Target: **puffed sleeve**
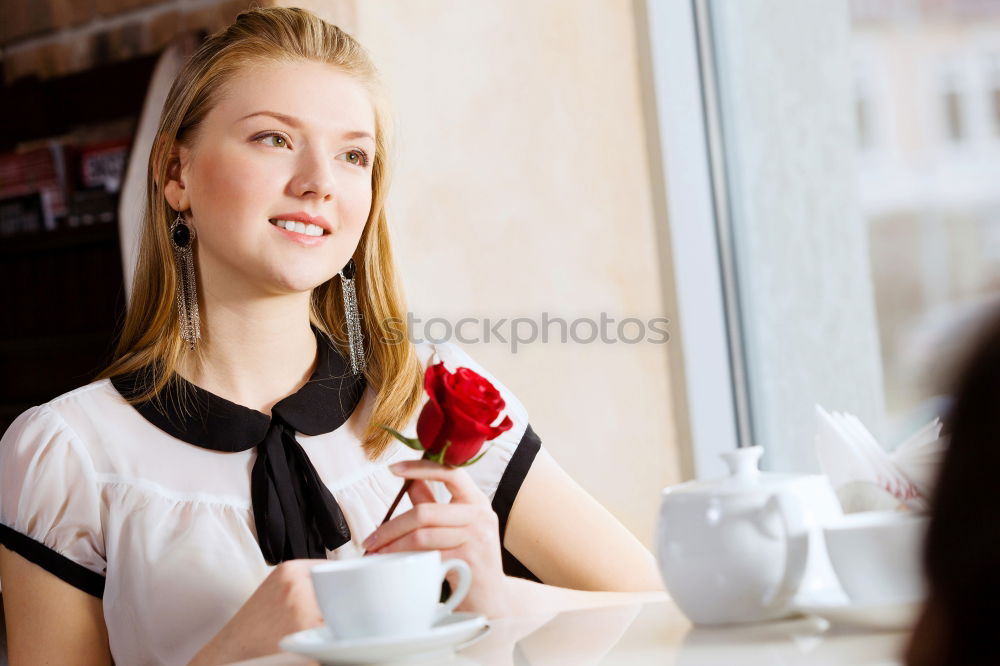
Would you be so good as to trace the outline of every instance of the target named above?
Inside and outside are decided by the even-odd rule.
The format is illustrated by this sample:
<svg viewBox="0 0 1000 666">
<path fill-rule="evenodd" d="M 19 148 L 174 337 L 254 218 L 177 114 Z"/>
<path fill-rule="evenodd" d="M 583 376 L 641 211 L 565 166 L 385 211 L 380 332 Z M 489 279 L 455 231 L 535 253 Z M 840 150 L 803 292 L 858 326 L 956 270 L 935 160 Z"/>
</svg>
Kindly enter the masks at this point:
<svg viewBox="0 0 1000 666">
<path fill-rule="evenodd" d="M 431 359 L 432 363 L 443 362 L 448 370 L 453 372 L 459 367 L 467 367 L 489 380 L 505 400 L 505 412 L 514 423 L 511 428 L 486 444 L 486 450 L 482 458 L 470 466 L 463 468 L 490 499 L 499 520 L 500 543 L 503 544 L 508 518 L 516 496 L 536 456 L 541 449 L 541 440 L 529 423 L 527 410 L 513 392 L 461 348 L 449 341 L 434 344 L 435 352 Z M 507 574 L 538 581 L 536 577 L 504 548 L 502 552 L 504 569 Z"/>
<path fill-rule="evenodd" d="M 106 566 L 102 521 L 101 495 L 92 460 L 72 430 L 55 410 L 45 405 L 29 409 L 14 421 L 0 440 L 0 544 L 29 560 L 79 589 L 99 598 L 103 596 Z"/>
</svg>

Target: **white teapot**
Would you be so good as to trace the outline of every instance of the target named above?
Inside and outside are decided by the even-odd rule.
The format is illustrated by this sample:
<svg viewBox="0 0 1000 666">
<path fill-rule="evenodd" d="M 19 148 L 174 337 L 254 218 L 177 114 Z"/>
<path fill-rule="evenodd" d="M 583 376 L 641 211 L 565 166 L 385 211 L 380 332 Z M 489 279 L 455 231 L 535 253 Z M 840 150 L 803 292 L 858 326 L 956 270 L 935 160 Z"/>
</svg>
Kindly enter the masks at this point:
<svg viewBox="0 0 1000 666">
<path fill-rule="evenodd" d="M 657 530 L 657 555 L 664 584 L 680 609 L 696 624 L 715 625 L 778 619 L 790 614 L 793 598 L 801 591 L 842 593 L 827 557 L 822 537 L 822 526 L 842 514 L 839 503 L 826 476 L 767 473 L 759 472 L 757 464 L 764 450 L 758 445 L 720 454 L 730 469 L 730 476 L 715 480 L 686 482 L 663 490 Z"/>
</svg>

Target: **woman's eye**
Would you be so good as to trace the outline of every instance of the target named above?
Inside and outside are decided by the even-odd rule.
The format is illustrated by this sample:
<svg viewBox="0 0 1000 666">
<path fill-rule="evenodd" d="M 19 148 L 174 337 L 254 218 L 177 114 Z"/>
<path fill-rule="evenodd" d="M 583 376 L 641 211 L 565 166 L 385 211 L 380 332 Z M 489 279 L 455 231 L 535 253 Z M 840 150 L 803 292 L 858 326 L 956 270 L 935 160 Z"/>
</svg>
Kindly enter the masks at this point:
<svg viewBox="0 0 1000 666">
<path fill-rule="evenodd" d="M 260 136 L 256 139 L 259 141 L 264 142 L 269 146 L 282 148 L 287 147 L 287 141 L 283 135 L 273 133 Z"/>
<path fill-rule="evenodd" d="M 360 166 L 367 166 L 368 160 L 366 153 L 360 150 L 350 150 L 342 154 L 343 158 L 349 163 Z"/>
</svg>

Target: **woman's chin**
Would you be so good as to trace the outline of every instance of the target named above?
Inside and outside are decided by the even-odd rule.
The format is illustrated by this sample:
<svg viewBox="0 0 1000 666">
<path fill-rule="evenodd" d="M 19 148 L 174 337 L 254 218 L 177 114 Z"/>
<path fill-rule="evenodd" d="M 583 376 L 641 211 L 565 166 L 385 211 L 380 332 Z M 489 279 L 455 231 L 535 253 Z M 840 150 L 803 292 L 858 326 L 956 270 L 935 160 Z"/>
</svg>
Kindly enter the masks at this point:
<svg viewBox="0 0 1000 666">
<path fill-rule="evenodd" d="M 337 275 L 335 274 L 308 274 L 286 275 L 275 276 L 273 282 L 275 292 L 279 294 L 298 294 L 310 292 Z"/>
</svg>

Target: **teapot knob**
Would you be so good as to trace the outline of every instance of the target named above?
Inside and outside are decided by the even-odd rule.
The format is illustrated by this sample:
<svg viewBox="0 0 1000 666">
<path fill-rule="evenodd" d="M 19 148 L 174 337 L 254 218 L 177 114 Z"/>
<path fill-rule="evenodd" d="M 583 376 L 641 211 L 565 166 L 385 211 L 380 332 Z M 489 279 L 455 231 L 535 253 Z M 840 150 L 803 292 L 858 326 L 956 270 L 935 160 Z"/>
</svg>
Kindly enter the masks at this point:
<svg viewBox="0 0 1000 666">
<path fill-rule="evenodd" d="M 719 454 L 729 468 L 730 476 L 740 482 L 755 482 L 760 474 L 758 463 L 763 454 L 763 446 L 756 445 L 748 447 L 743 447 Z"/>
</svg>

